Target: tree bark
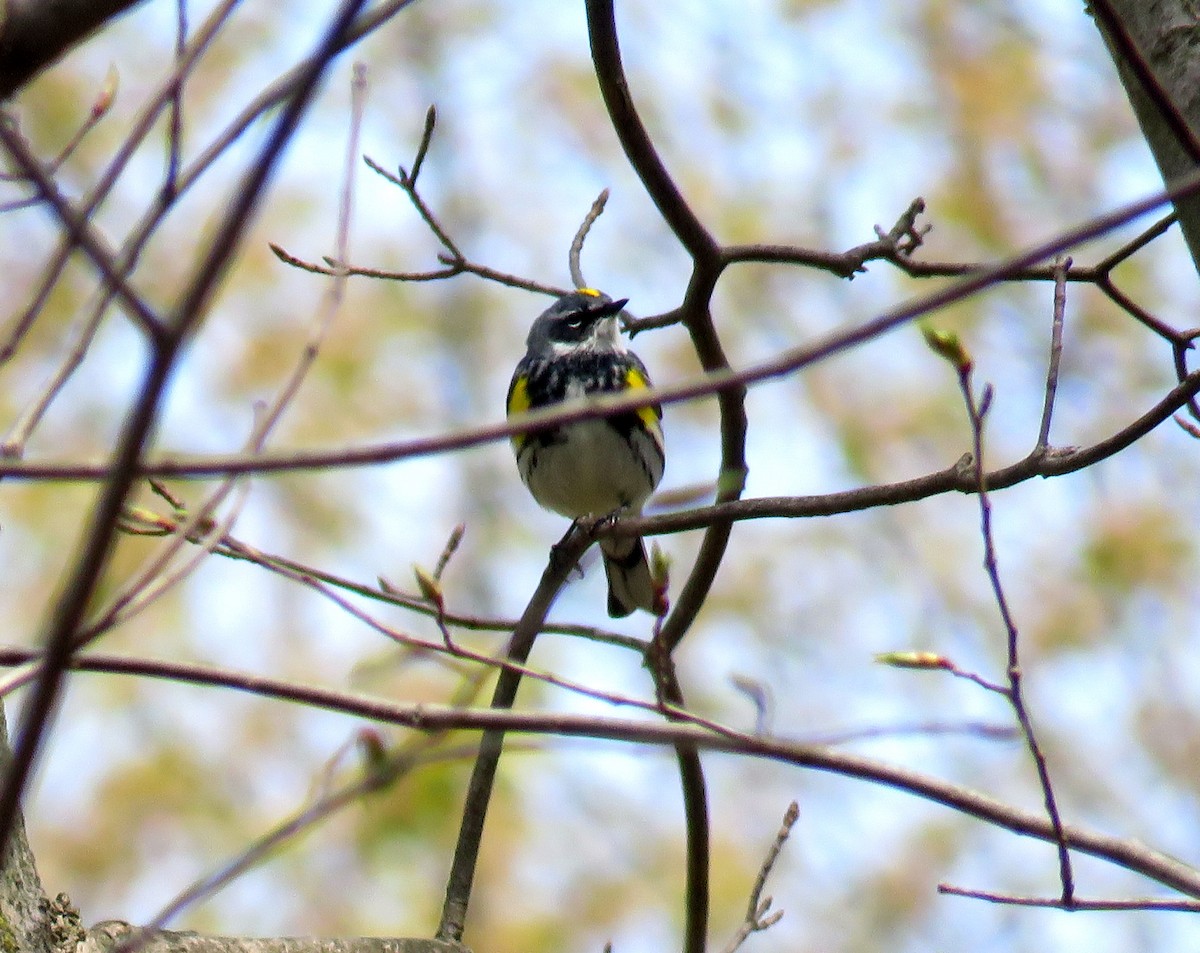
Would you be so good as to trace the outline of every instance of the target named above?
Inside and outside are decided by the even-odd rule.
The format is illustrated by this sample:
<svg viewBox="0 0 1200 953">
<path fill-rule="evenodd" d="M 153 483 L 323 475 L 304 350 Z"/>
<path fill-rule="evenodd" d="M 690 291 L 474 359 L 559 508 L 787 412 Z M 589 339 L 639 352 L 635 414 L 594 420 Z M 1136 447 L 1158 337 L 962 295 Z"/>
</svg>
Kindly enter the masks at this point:
<svg viewBox="0 0 1200 953">
<path fill-rule="evenodd" d="M 1193 131 L 1200 137 L 1200 4 L 1195 0 L 1109 0 L 1109 5 L 1153 72 L 1159 83 Z M 1196 169 L 1200 163 L 1182 144 L 1160 107 L 1133 69 L 1112 32 L 1105 28 L 1104 17 L 1093 14 L 1111 54 L 1144 136 L 1152 152 L 1165 183 L 1169 186 Z M 1181 228 L 1196 267 L 1200 272 L 1200 194 L 1175 202 Z"/>
<path fill-rule="evenodd" d="M 141 953 L 470 953 L 466 948 L 456 943 L 432 939 L 371 937 L 338 939 L 233 937 L 209 936 L 186 932 L 157 931 L 140 949 Z M 89 931 L 86 938 L 73 953 L 110 953 L 124 942 L 135 938 L 137 929 L 125 923 L 111 921 L 98 924 Z"/>
<path fill-rule="evenodd" d="M 72 932 L 75 922 L 69 913 L 58 909 L 46 898 L 26 836 L 23 820 L 18 816 L 11 835 L 7 854 L 0 872 L 0 949 L 25 953 L 52 953 L 59 944 L 58 936 Z M 6 768 L 11 757 L 3 708 L 0 704 L 0 768 Z M 0 769 L 0 778 L 6 772 Z"/>
</svg>

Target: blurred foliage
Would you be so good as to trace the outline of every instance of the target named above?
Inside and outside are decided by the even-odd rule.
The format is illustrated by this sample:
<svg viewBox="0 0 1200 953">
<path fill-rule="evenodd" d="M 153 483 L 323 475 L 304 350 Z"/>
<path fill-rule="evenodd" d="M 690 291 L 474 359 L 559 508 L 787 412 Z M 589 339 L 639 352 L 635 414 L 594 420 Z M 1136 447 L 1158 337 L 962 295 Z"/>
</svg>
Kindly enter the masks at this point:
<svg viewBox="0 0 1200 953">
<path fill-rule="evenodd" d="M 966 261 L 996 257 L 1157 187 L 1153 169 L 1094 28 L 1079 5 L 949 1 L 694 3 L 627 0 L 617 10 L 632 91 L 667 165 L 721 240 L 795 242 L 839 250 L 868 240 L 922 194 L 934 227 L 919 258 Z M 704 715 L 749 728 L 756 714 L 732 678 L 750 679 L 769 698 L 768 729 L 796 738 L 882 728 L 862 749 L 1031 806 L 1041 801 L 1027 753 L 1015 744 L 886 728 L 1010 718 L 996 700 L 943 674 L 881 670 L 875 652 L 930 649 L 995 679 L 1003 675 L 1003 633 L 983 571 L 976 500 L 959 496 L 831 519 L 740 523 L 711 598 L 678 657 L 688 699 Z M 1024 642 L 1032 702 L 1066 815 L 1197 860 L 1196 537 L 1200 456 L 1191 437 L 1169 425 L 1095 469 L 995 494 L 998 556 Z M 409 166 L 430 101 L 441 116 L 421 190 L 469 258 L 541 282 L 566 284 L 566 246 L 593 198 L 606 185 L 613 195 L 584 252 L 585 274 L 647 316 L 675 306 L 688 264 L 625 163 L 596 91 L 580 4 L 455 0 L 415 5 L 356 49 L 371 75 L 361 149 L 386 167 Z M 352 719 L 206 690 L 94 675 L 74 677 L 28 815 L 46 885 L 70 892 L 88 920 L 147 918 L 176 893 L 310 800 L 332 759 L 361 726 Z M 712 757 L 715 943 L 734 932 L 763 853 L 788 801 L 799 798 L 802 816 L 768 891 L 787 913 L 754 950 L 1182 950 L 1200 942 L 1200 926 L 1177 915 L 1014 912 L 936 895 L 936 882 L 1054 894 L 1054 857 L 899 795 L 781 767 Z M 670 757 L 606 745 L 523 739 L 503 764 L 466 939 L 482 952 L 669 949 L 678 943 L 683 862 L 680 800 Z M 413 564 L 431 566 L 457 522 L 468 531 L 442 582 L 450 610 L 511 617 L 519 613 L 563 524 L 528 500 L 504 444 L 435 459 L 256 479 L 233 533 L 253 546 L 371 584 L 380 574 L 405 586 Z M 269 443 L 276 448 L 362 445 L 498 420 L 510 371 L 542 299 L 467 276 L 428 285 L 353 279 L 312 374 Z M 155 444 L 163 451 L 235 451 L 299 357 L 328 282 L 279 263 L 268 241 L 311 261 L 332 253 L 349 105 L 350 58 L 338 60 L 212 310 L 176 375 Z M 234 933 L 429 933 L 435 925 L 465 784 L 469 735 L 442 739 L 446 754 L 328 822 L 186 917 L 180 926 Z M 954 375 L 908 326 L 750 395 L 749 495 L 809 494 L 914 477 L 953 464 L 970 445 Z M 462 669 L 405 652 L 304 587 L 214 555 L 182 586 L 105 640 L 104 648 L 240 668 L 415 701 L 444 701 L 465 688 Z M 112 112 L 62 168 L 62 186 L 77 196 L 98 179 L 146 98 L 170 71 L 174 7 L 161 2 L 140 7 L 38 79 L 18 100 L 21 128 L 44 156 L 69 141 L 114 63 L 122 81 Z M 731 359 L 744 366 L 937 287 L 877 263 L 849 282 L 797 268 L 745 266 L 723 277 L 713 305 Z M 1168 349 L 1090 288 L 1071 286 L 1053 444 L 1085 444 L 1114 432 L 1156 401 L 1173 380 Z M 1019 459 L 1033 446 L 1041 409 L 1053 290 L 1047 283 L 997 287 L 936 316 L 960 337 L 996 394 L 985 447 L 993 466 Z M 91 486 L 5 482 L 0 491 L 0 605 L 13 643 L 34 644 L 95 495 Z M 251 97 L 309 46 L 330 5 L 243 5 L 186 85 L 183 162 L 190 162 Z M 29 458 L 98 459 L 109 450 L 137 383 L 144 351 L 129 321 L 110 312 L 88 356 L 27 446 Z M 182 199 L 147 248 L 135 281 L 156 306 L 172 302 L 264 127 L 259 124 Z M 43 386 L 89 314 L 97 277 L 83 260 L 72 261 L 15 359 L 0 368 L 0 408 L 6 428 Z M 400 191 L 360 165 L 351 260 L 366 267 L 433 270 L 439 248 Z M 1145 307 L 1180 328 L 1196 324 L 1196 274 L 1173 231 L 1118 270 L 1118 282 Z M 716 485 L 714 401 L 667 409 L 668 488 Z M 10 315 L 24 308 L 56 239 L 41 210 L 6 214 L 0 254 Z M 649 696 L 638 658 L 557 637 L 540 646 L 533 662 L 601 688 Z M 117 242 L 161 185 L 166 129 L 159 123 L 97 219 Z M 695 374 L 697 361 L 679 327 L 638 335 L 635 345 L 661 383 Z M 607 626 L 596 562 L 561 598 L 555 617 Z M 159 543 L 123 539 L 106 578 L 105 595 L 132 575 Z M 428 620 L 365 602 L 362 608 L 399 630 L 436 638 Z M 699 536 L 664 537 L 677 587 L 686 576 Z M 527 686 L 521 703 L 608 711 L 564 693 Z M 1116 872 L 1097 871 L 1086 894 L 1144 893 Z M 1075 254 L 1093 262 L 1137 232 L 1133 227 Z M 171 482 L 194 507 L 213 483 Z M 495 652 L 503 636 L 479 633 L 463 641 Z M 650 623 L 634 617 L 620 629 L 645 637 Z M 195 25 L 212 5 L 188 5 Z"/>
</svg>

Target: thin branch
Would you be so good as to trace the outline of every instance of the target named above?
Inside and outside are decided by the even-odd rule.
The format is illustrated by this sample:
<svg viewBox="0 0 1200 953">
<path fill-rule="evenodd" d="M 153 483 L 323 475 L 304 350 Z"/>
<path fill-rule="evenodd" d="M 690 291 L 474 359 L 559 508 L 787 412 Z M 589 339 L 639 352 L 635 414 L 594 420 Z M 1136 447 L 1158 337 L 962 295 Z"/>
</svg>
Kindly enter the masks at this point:
<svg viewBox="0 0 1200 953">
<path fill-rule="evenodd" d="M 735 953 L 751 934 L 768 929 L 781 919 L 784 912 L 780 910 L 770 913 L 772 897 L 762 898 L 767 880 L 799 816 L 799 805 L 793 801 L 789 806 L 776 836 L 761 865 L 750 895 L 745 918 L 732 940 L 727 944 L 722 953 Z"/>
<path fill-rule="evenodd" d="M 1109 274 L 1119 265 L 1165 233 L 1178 222 L 1178 215 L 1173 211 L 1168 214 L 1112 253 L 1093 267 L 1096 273 Z"/>
<path fill-rule="evenodd" d="M 591 205 L 570 245 L 568 258 L 569 272 L 575 288 L 583 288 L 588 286 L 583 274 L 581 263 L 581 256 L 584 242 L 591 228 L 603 212 L 609 197 L 609 190 L 605 187 Z"/>
<path fill-rule="evenodd" d="M 374 171 L 388 181 L 402 189 L 420 216 L 449 254 L 454 261 L 462 260 L 464 257 L 456 244 L 418 191 L 415 180 L 400 166 L 399 175 L 393 174 L 369 157 L 364 155 L 364 162 Z M 418 149 L 418 158 L 428 148 L 424 137 Z M 426 129 L 428 135 L 432 135 L 432 127 L 427 124 Z"/>
<path fill-rule="evenodd" d="M 427 111 L 422 136 L 410 171 L 405 177 L 409 186 L 415 190 L 420 172 L 432 141 L 432 137 L 436 124 L 437 115 L 435 106 L 431 104 Z"/>
<path fill-rule="evenodd" d="M 115 66 L 111 66 L 104 82 L 85 120 L 73 136 L 48 165 L 46 170 L 50 174 L 55 174 L 68 159 L 78 148 L 86 137 L 108 113 L 112 106 L 116 95 L 119 79 Z"/>
<path fill-rule="evenodd" d="M 1058 384 L 1062 349 L 1063 329 L 1066 301 L 1066 271 L 1071 267 L 1071 258 L 1065 257 L 1056 262 L 1055 267 L 1057 272 L 1054 290 L 1051 339 L 1043 411 L 1034 453 L 1038 454 L 1047 450 L 1049 445 L 1049 436 Z"/>
<path fill-rule="evenodd" d="M 403 593 L 381 578 L 379 587 L 370 586 L 282 556 L 261 551 L 227 535 L 214 550 L 215 555 L 249 562 L 289 579 L 307 584 L 315 583 L 426 615 L 434 615 L 434 609 L 420 596 Z M 641 639 L 587 625 L 551 623 L 544 626 L 542 634 L 567 635 L 635 651 L 640 655 L 645 653 L 648 644 Z M 144 535 L 165 535 L 179 532 L 179 520 L 139 510 L 125 513 L 123 530 Z M 457 628 L 476 631 L 510 633 L 519 625 L 519 620 L 459 614 L 447 611 L 443 615 L 444 623 Z M 186 507 L 181 502 L 172 504 L 179 513 L 186 512 Z M 188 541 L 199 544 L 201 539 L 190 535 Z"/>
<path fill-rule="evenodd" d="M 1081 911 L 1103 912 L 1148 910 L 1157 911 L 1200 912 L 1200 900 L 1171 900 L 1160 898 L 1142 898 L 1113 900 L 1073 898 L 1067 904 L 1062 897 L 1044 898 L 1011 895 L 960 888 L 942 882 L 937 889 L 940 894 L 982 900 L 993 903 L 1016 906 L 1060 909 L 1074 912 Z"/>
<path fill-rule="evenodd" d="M 984 548 L 984 566 L 1007 637 L 1007 663 L 1008 689 L 1006 695 L 1016 716 L 1029 751 L 1034 761 L 1047 813 L 1054 831 L 1058 856 L 1063 905 L 1071 905 L 1074 893 L 1074 880 L 1069 847 L 1045 757 L 1037 739 L 1024 698 L 1019 648 L 1019 632 L 1006 596 L 999 569 L 992 524 L 992 510 L 984 466 L 984 423 L 991 395 L 990 388 L 985 388 L 981 399 L 977 402 L 972 383 L 972 362 L 966 358 L 958 363 L 958 376 L 971 427 L 981 531 Z"/>
<path fill-rule="evenodd" d="M 302 259 L 273 242 L 269 248 L 284 263 L 311 273 L 328 275 L 341 274 L 397 281 L 420 282 L 445 280 L 467 272 L 493 282 L 558 297 L 566 293 L 566 289 L 549 286 L 490 268 L 468 260 L 435 213 L 418 191 L 416 174 L 429 148 L 435 126 L 436 112 L 431 105 L 427 114 L 426 123 L 413 166 L 413 172 L 406 172 L 403 166 L 394 174 L 368 156 L 363 157 L 365 165 L 404 192 L 422 220 L 445 250 L 436 257 L 446 267 L 424 271 L 398 271 L 352 266 L 339 257 L 324 257 L 324 265 Z"/>
<path fill-rule="evenodd" d="M 183 58 L 178 60 L 174 71 L 161 85 L 134 120 L 129 131 L 99 180 L 81 202 L 79 209 L 83 218 L 88 219 L 109 193 L 140 144 L 154 127 L 158 115 L 183 77 L 189 72 L 217 34 L 240 0 L 223 0 L 206 19 L 191 41 Z M 44 306 L 63 271 L 73 246 L 68 236 L 60 242 L 45 268 L 36 292 L 22 313 L 14 322 L 0 348 L 0 365 L 10 358 Z M 123 251 L 121 263 L 126 273 L 135 259 L 128 247 Z M 96 308 L 90 323 L 99 324 L 104 309 Z"/>
<path fill-rule="evenodd" d="M 869 261 L 884 260 L 901 267 L 906 267 L 915 251 L 920 247 L 931 226 L 918 227 L 916 221 L 925 210 L 924 198 L 916 197 L 888 231 L 876 226 L 876 240 L 862 244 L 841 253 L 802 248 L 798 246 L 762 243 L 727 246 L 721 249 L 721 259 L 724 266 L 741 263 L 775 263 L 803 265 L 830 272 L 840 277 L 849 278 L 866 270 L 865 266 Z M 970 267 L 960 270 L 959 274 L 969 271 Z"/>
<path fill-rule="evenodd" d="M 169 108 L 169 121 L 167 155 L 167 166 L 163 190 L 168 199 L 173 198 L 177 191 L 177 184 L 181 160 L 183 129 L 183 85 L 185 72 L 177 69 L 175 73 L 177 80 L 171 94 Z M 176 34 L 175 57 L 177 63 L 182 62 L 186 51 L 188 29 L 187 0 L 176 0 Z"/>
<path fill-rule="evenodd" d="M 132 317 L 152 341 L 159 342 L 164 334 L 164 322 L 128 282 L 115 261 L 115 255 L 89 221 L 79 213 L 63 195 L 12 124 L 0 117 L 0 140 L 18 168 L 37 188 L 68 234 L 70 243 L 82 249 L 98 270 L 107 286 L 117 295 Z"/>
</svg>

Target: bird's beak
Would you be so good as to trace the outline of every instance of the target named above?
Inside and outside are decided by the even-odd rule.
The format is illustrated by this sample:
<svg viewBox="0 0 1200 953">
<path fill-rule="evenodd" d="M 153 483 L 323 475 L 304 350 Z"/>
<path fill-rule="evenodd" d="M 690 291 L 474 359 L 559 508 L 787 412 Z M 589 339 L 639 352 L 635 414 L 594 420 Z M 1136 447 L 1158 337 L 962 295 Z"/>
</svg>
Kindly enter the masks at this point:
<svg viewBox="0 0 1200 953">
<path fill-rule="evenodd" d="M 629 299 L 620 299 L 609 302 L 596 309 L 593 313 L 598 317 L 610 317 L 619 314 L 628 302 Z"/>
</svg>

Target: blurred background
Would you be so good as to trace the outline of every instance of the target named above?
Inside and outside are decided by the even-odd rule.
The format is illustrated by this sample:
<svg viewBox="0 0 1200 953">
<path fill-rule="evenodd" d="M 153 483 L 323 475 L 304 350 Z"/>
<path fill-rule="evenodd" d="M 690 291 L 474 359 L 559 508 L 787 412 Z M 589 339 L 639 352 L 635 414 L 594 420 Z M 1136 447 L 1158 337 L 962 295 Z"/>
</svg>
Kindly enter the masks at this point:
<svg viewBox="0 0 1200 953">
<path fill-rule="evenodd" d="M 632 93 L 664 159 L 700 217 L 722 242 L 779 241 L 838 251 L 869 240 L 922 195 L 933 227 L 918 258 L 990 261 L 1162 186 L 1094 26 L 1076 1 L 622 0 L 617 19 Z M 613 193 L 583 252 L 586 278 L 647 317 L 678 305 L 690 265 L 628 167 L 604 111 L 590 64 L 582 3 L 430 0 L 414 5 L 335 63 L 211 312 L 174 378 L 155 444 L 160 452 L 235 452 L 299 355 L 329 280 L 281 264 L 267 242 L 312 261 L 333 253 L 354 60 L 370 70 L 361 150 L 387 168 L 410 165 L 431 102 L 440 120 L 420 181 L 422 193 L 469 259 L 535 281 L 567 286 L 567 245 L 599 190 Z M 769 696 L 768 730 L 814 741 L 871 730 L 852 750 L 929 771 L 1032 810 L 1042 803 L 1030 757 L 1020 742 L 912 728 L 1012 723 L 1002 699 L 943 674 L 888 670 L 872 661 L 880 651 L 932 649 L 993 680 L 1004 678 L 1005 636 L 983 567 L 977 500 L 956 495 L 841 517 L 739 523 L 711 597 L 676 658 L 690 706 L 707 717 L 751 729 L 757 712 L 735 681 L 748 680 Z M 1170 423 L 1115 458 L 1067 478 L 1033 481 L 993 496 L 999 563 L 1023 642 L 1027 695 L 1066 819 L 1200 861 L 1197 575 L 1200 449 Z M 739 924 L 756 870 L 790 800 L 802 816 L 768 889 L 787 916 L 747 950 L 1183 951 L 1200 943 L 1200 923 L 1183 913 L 1074 914 L 999 907 L 936 895 L 936 883 L 1050 896 L 1059 890 L 1054 851 L 891 790 L 750 759 L 708 756 L 714 837 L 712 937 L 719 946 Z M 47 892 L 67 891 L 86 920 L 141 920 L 308 800 L 360 721 L 230 693 L 114 676 L 74 675 L 26 811 Z M 480 952 L 669 950 L 680 942 L 683 849 L 680 796 L 671 755 L 598 742 L 524 739 L 503 761 L 465 941 Z M 488 617 L 520 614 L 565 523 L 530 500 L 504 443 L 378 467 L 256 478 L 232 535 L 257 548 L 371 584 L 380 576 L 408 589 L 413 565 L 432 566 L 456 523 L 467 533 L 443 580 L 448 608 Z M 355 446 L 496 422 L 529 325 L 548 299 L 465 276 L 423 285 L 354 278 L 313 373 L 270 442 L 274 449 Z M 175 925 L 229 934 L 430 934 L 436 925 L 469 762 L 460 757 L 426 767 L 298 840 Z M 909 326 L 749 395 L 749 496 L 814 494 L 913 477 L 951 465 L 971 442 L 954 374 Z M 462 683 L 461 669 L 405 652 L 315 593 L 249 565 L 212 556 L 184 586 L 103 640 L 102 649 L 218 665 L 414 701 L 445 701 Z M 68 192 L 87 190 L 127 135 L 132 117 L 171 69 L 176 9 L 160 0 L 140 7 L 40 77 L 17 102 L 22 129 L 43 156 L 70 140 L 115 64 L 121 85 L 112 110 L 59 173 Z M 935 288 L 877 262 L 851 282 L 796 267 L 739 266 L 720 281 L 714 315 L 735 368 L 766 358 Z M 1070 287 L 1053 445 L 1087 445 L 1124 427 L 1174 385 L 1169 349 L 1089 287 Z M 985 449 L 992 466 L 1016 461 L 1033 448 L 1041 412 L 1054 289 L 1046 282 L 994 288 L 934 318 L 960 335 L 995 394 Z M 244 2 L 186 85 L 183 161 L 195 157 L 261 88 L 312 47 L 333 5 Z M 5 482 L 0 487 L 0 606 L 11 643 L 33 646 L 97 490 L 89 484 Z M 27 447 L 28 459 L 101 459 L 111 448 L 147 356 L 137 331 L 114 314 Z M 257 125 L 182 199 L 146 251 L 135 284 L 157 305 L 173 301 L 267 125 Z M 7 429 L 63 360 L 96 288 L 92 269 L 74 261 L 16 358 L 0 369 L 0 427 Z M 359 166 L 350 259 L 364 268 L 430 270 L 440 248 L 398 188 Z M 1174 229 L 1117 271 L 1120 286 L 1177 328 L 1197 325 L 1197 274 Z M 668 407 L 666 490 L 715 484 L 719 452 L 714 401 Z M 652 697 L 639 657 L 589 642 L 546 636 L 532 663 L 599 688 Z M 0 253 L 9 312 L 23 310 L 57 234 L 37 209 L 5 216 Z M 152 199 L 165 163 L 165 127 L 141 149 L 96 220 L 109 236 L 123 236 Z M 603 575 L 594 560 L 558 601 L 552 617 L 649 637 L 650 620 L 605 618 Z M 661 384 L 699 370 L 681 327 L 640 334 L 634 345 Z M 1155 892 L 1130 875 L 1079 857 L 1080 895 L 1119 898 Z M 527 683 L 523 705 L 612 714 L 602 703 Z M 154 551 L 154 540 L 123 538 L 108 577 L 110 592 Z M 677 585 L 686 577 L 700 534 L 662 537 Z M 370 610 L 402 631 L 436 638 L 428 620 L 375 604 Z M 1151 223 L 1149 218 L 1074 254 L 1094 262 Z M 172 489 L 195 504 L 206 484 L 174 480 Z M 463 638 L 493 652 L 501 634 Z M 188 4 L 195 25 L 212 4 Z"/>
</svg>

